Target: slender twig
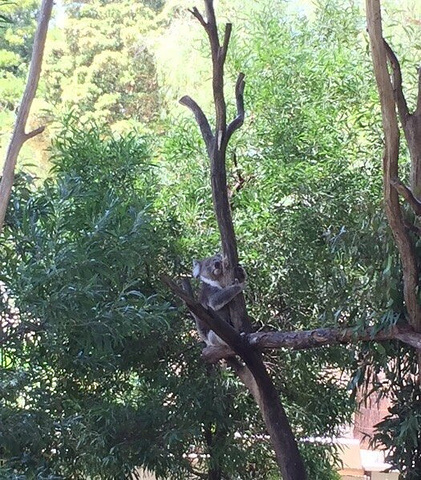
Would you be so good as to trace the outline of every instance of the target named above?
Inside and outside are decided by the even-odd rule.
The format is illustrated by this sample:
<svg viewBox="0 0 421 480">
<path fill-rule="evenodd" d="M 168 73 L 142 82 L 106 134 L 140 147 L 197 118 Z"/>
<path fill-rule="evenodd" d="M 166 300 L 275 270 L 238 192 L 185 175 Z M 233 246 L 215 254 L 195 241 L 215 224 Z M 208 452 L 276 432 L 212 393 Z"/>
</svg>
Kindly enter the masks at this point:
<svg viewBox="0 0 421 480">
<path fill-rule="evenodd" d="M 28 140 L 44 132 L 45 128 L 45 126 L 41 126 L 37 128 L 30 132 L 25 134 L 25 139 Z"/>
</svg>

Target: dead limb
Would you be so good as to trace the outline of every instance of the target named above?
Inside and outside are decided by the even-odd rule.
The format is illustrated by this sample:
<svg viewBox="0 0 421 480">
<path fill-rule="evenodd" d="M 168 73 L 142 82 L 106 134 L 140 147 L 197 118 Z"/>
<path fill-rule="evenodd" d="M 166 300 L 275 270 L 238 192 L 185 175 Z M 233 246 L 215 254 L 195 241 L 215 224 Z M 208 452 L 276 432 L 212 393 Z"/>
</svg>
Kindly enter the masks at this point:
<svg viewBox="0 0 421 480">
<path fill-rule="evenodd" d="M 303 480 L 307 478 L 303 462 L 293 433 L 280 400 L 279 395 L 268 373 L 258 350 L 249 347 L 246 336 L 251 330 L 251 324 L 247 313 L 243 294 L 237 295 L 229 304 L 232 327 L 222 320 L 215 313 L 205 309 L 182 291 L 177 293 L 175 286 L 168 278 L 165 282 L 184 301 L 192 312 L 207 323 L 230 347 L 241 359 L 244 364 L 237 359 L 231 357 L 230 362 L 257 402 L 268 430 L 282 476 L 286 480 Z M 226 163 L 226 152 L 228 143 L 234 132 L 244 123 L 244 75 L 240 74 L 237 79 L 235 91 L 237 114 L 233 121 L 227 126 L 227 118 L 224 90 L 224 67 L 232 29 L 232 24 L 226 24 L 222 44 L 220 42 L 213 4 L 213 0 L 205 0 L 206 20 L 195 7 L 191 12 L 204 28 L 209 38 L 212 61 L 212 83 L 215 112 L 215 128 L 213 134 L 209 122 L 200 107 L 189 97 L 183 97 L 181 102 L 193 111 L 205 143 L 210 162 L 210 167 L 213 205 L 221 238 L 222 252 L 227 261 L 230 280 L 234 282 L 235 269 L 239 263 L 236 238 L 231 213 L 227 186 Z"/>
<path fill-rule="evenodd" d="M 237 243 L 233 225 L 227 188 L 225 159 L 228 142 L 236 130 L 244 123 L 244 74 L 240 73 L 237 79 L 235 91 L 237 114 L 227 127 L 226 110 L 226 105 L 224 93 L 224 67 L 232 28 L 231 24 L 226 24 L 222 45 L 220 42 L 214 9 L 212 0 L 205 0 L 206 20 L 196 7 L 190 10 L 204 28 L 208 36 L 211 49 L 212 63 L 212 82 L 215 111 L 215 123 L 214 132 L 212 132 L 209 121 L 198 104 L 188 96 L 184 96 L 179 102 L 188 107 L 194 114 L 205 143 L 210 162 L 212 190 L 214 209 L 221 237 L 223 255 L 227 258 L 232 274 L 232 281 L 234 281 L 234 269 L 238 262 Z M 243 295 L 238 295 L 232 303 L 231 314 L 234 326 L 239 331 L 247 332 L 251 331 L 251 325 L 248 319 Z"/>
</svg>

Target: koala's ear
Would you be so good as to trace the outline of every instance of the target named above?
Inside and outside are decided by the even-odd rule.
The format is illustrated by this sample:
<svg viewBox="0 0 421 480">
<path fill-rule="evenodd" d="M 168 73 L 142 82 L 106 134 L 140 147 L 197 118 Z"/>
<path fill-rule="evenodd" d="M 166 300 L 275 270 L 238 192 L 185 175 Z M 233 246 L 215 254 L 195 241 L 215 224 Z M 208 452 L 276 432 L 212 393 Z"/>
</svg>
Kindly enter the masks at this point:
<svg viewBox="0 0 421 480">
<path fill-rule="evenodd" d="M 200 275 L 201 264 L 200 261 L 194 260 L 193 261 L 193 272 L 192 270 L 193 276 L 194 278 L 198 278 Z"/>
</svg>

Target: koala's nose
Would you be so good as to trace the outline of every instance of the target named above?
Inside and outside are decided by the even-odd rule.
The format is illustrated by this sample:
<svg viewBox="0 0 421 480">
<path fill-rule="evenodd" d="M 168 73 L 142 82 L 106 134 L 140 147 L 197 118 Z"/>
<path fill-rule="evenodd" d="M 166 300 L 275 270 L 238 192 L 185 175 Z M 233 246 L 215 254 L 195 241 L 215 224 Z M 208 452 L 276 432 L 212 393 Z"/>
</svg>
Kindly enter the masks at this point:
<svg viewBox="0 0 421 480">
<path fill-rule="evenodd" d="M 222 265 L 221 266 L 221 262 L 216 261 L 214 265 L 215 269 L 220 269 Z"/>
</svg>

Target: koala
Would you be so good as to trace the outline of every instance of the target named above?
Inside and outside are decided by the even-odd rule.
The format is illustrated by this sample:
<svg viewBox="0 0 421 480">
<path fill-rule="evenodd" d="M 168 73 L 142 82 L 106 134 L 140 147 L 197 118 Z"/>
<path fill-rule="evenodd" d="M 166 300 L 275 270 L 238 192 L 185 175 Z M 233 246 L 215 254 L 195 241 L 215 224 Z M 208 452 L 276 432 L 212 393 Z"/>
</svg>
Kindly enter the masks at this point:
<svg viewBox="0 0 421 480">
<path fill-rule="evenodd" d="M 229 307 L 228 306 L 229 302 L 243 290 L 245 285 L 246 275 L 245 271 L 242 266 L 238 265 L 236 269 L 236 276 L 234 284 L 228 285 L 228 280 L 226 270 L 226 263 L 221 254 L 218 254 L 200 261 L 193 261 L 193 277 L 200 279 L 200 283 L 199 302 L 206 308 L 210 308 L 216 311 L 222 319 L 230 323 Z M 195 316 L 197 329 L 200 336 L 207 346 L 212 346 L 225 345 L 225 342 L 201 320 Z"/>
</svg>

